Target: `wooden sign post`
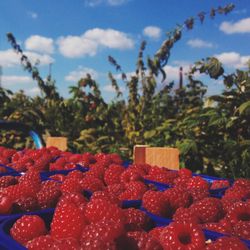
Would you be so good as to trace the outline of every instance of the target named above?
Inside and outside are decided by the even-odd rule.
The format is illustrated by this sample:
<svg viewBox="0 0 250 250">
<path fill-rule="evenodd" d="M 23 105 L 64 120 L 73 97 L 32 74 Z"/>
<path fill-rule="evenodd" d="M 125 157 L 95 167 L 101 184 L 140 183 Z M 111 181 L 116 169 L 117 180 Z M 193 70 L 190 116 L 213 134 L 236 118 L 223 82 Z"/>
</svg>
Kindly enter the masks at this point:
<svg viewBox="0 0 250 250">
<path fill-rule="evenodd" d="M 137 145 L 135 146 L 134 147 L 134 163 L 137 164 L 146 163 L 151 165 L 155 165 L 161 167 L 165 167 L 170 169 L 177 170 L 179 169 L 179 151 L 177 148 L 159 147 L 150 147 L 146 145 Z"/>
<path fill-rule="evenodd" d="M 54 146 L 63 151 L 66 151 L 67 149 L 67 138 L 65 137 L 48 137 L 46 141 L 46 145 L 47 147 L 52 146 Z"/>
</svg>

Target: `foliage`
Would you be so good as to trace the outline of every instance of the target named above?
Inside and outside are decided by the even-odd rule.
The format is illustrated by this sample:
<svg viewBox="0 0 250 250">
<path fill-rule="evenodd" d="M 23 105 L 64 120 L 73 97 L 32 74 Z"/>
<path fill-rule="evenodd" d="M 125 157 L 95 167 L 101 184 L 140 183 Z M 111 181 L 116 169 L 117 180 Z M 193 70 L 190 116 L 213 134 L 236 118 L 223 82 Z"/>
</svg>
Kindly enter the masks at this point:
<svg viewBox="0 0 250 250">
<path fill-rule="evenodd" d="M 193 29 L 197 22 L 203 23 L 206 17 L 214 18 L 218 14 L 227 14 L 235 7 L 231 4 L 224 7 L 212 8 L 209 13 L 201 12 L 195 17 L 188 18 L 182 25 L 178 25 L 172 32 L 167 33 L 167 37 L 153 57 L 145 57 L 146 41 L 142 42 L 139 51 L 134 73 L 132 76 L 127 76 L 120 65 L 111 55 L 107 60 L 114 66 L 115 70 L 119 73 L 128 90 L 128 97 L 124 96 L 115 77 L 109 71 L 108 76 L 112 85 L 116 92 L 116 96 L 111 103 L 106 103 L 97 83 L 89 74 L 69 89 L 70 97 L 66 99 L 60 96 L 56 89 L 55 82 L 49 74 L 45 82 L 39 73 L 38 65 L 33 65 L 17 43 L 13 35 L 9 32 L 7 36 L 13 48 L 20 56 L 21 63 L 25 70 L 29 72 L 40 88 L 42 95 L 33 98 L 26 96 L 22 91 L 15 93 L 0 87 L 0 119 L 21 121 L 31 126 L 43 135 L 60 136 L 67 136 L 69 143 L 69 149 L 76 152 L 88 151 L 93 152 L 118 152 L 126 158 L 131 158 L 133 145 L 138 144 L 145 144 L 157 146 L 167 146 L 178 147 L 181 152 L 181 163 L 194 171 L 216 175 L 231 176 L 236 177 L 241 176 L 250 177 L 250 171 L 250 137 L 249 119 L 250 113 L 250 90 L 249 67 L 246 71 L 238 70 L 231 74 L 225 74 L 223 66 L 216 58 L 210 57 L 195 63 L 188 76 L 187 82 L 183 84 L 182 71 L 180 67 L 180 81 L 178 87 L 172 82 L 167 82 L 167 76 L 163 68 L 168 62 L 171 50 L 181 38 L 184 29 L 189 30 Z M 199 80 L 195 79 L 196 72 L 207 75 L 214 80 L 223 80 L 225 87 L 224 93 L 206 99 L 206 86 Z M 18 147 L 25 146 L 19 142 L 25 138 L 19 135 L 13 136 L 3 134 L 0 140 L 3 145 Z M 163 87 L 158 89 L 160 80 Z"/>
</svg>

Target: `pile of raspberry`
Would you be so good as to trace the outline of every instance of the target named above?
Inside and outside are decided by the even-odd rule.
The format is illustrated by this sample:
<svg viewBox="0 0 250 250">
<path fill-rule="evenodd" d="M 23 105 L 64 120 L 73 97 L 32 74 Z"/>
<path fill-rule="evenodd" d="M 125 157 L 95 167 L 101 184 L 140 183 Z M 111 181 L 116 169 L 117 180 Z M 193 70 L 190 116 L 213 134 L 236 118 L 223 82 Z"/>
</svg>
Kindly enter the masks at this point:
<svg viewBox="0 0 250 250">
<path fill-rule="evenodd" d="M 202 227 L 198 224 L 185 221 L 179 222 L 174 222 L 164 227 L 153 227 L 152 221 L 143 211 L 133 208 L 123 209 L 116 203 L 103 197 L 96 197 L 92 196 L 89 202 L 81 193 L 65 193 L 61 197 L 57 205 L 51 222 L 45 221 L 39 215 L 25 215 L 18 219 L 13 225 L 10 230 L 11 236 L 19 243 L 31 250 L 38 249 L 81 250 L 79 249 L 90 250 L 124 250 L 126 249 L 139 250 L 196 249 L 206 250 L 215 249 L 219 249 L 246 250 L 247 248 L 237 237 L 223 237 L 212 242 L 206 240 Z"/>
</svg>

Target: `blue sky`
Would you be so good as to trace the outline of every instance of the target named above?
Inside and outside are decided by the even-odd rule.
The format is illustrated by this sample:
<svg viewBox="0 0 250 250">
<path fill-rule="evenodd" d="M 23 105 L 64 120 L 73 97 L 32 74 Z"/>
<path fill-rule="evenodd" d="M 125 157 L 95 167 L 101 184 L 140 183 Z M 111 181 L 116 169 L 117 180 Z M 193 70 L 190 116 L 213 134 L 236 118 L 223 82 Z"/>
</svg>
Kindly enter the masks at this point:
<svg viewBox="0 0 250 250">
<path fill-rule="evenodd" d="M 211 7 L 216 7 L 230 3 L 229 1 L 206 0 L 159 0 L 155 1 L 149 0 L 52 0 L 0 0 L 0 63 L 3 72 L 1 85 L 15 91 L 23 88 L 27 94 L 34 95 L 39 93 L 36 83 L 32 81 L 28 73 L 23 71 L 19 63 L 18 56 L 14 54 L 6 38 L 6 32 L 12 32 L 30 59 L 35 60 L 39 59 L 40 63 L 39 70 L 44 78 L 49 72 L 49 64 L 52 63 L 52 75 L 60 92 L 64 96 L 68 96 L 68 87 L 73 85 L 87 72 L 91 73 L 98 83 L 105 98 L 109 101 L 113 96 L 113 91 L 107 78 L 107 73 L 111 71 L 116 74 L 113 67 L 107 61 L 108 55 L 112 55 L 122 66 L 124 71 L 130 73 L 134 71 L 138 51 L 141 41 L 145 39 L 148 44 L 144 55 L 153 55 L 166 37 L 166 32 L 171 30 L 179 23 L 203 10 L 208 12 Z M 169 81 L 178 79 L 178 69 L 181 64 L 186 71 L 193 62 L 206 57 L 215 55 L 224 63 L 227 72 L 233 71 L 236 67 L 243 68 L 250 57 L 249 45 L 250 39 L 250 0 L 232 0 L 236 7 L 234 11 L 226 16 L 217 16 L 214 20 L 206 19 L 203 25 L 197 23 L 192 31 L 185 30 L 182 39 L 177 43 L 172 51 L 169 64 L 166 68 Z M 206 81 L 208 88 L 208 95 L 220 92 L 224 85 L 219 81 Z M 125 87 L 121 82 L 121 86 L 125 91 Z"/>
</svg>

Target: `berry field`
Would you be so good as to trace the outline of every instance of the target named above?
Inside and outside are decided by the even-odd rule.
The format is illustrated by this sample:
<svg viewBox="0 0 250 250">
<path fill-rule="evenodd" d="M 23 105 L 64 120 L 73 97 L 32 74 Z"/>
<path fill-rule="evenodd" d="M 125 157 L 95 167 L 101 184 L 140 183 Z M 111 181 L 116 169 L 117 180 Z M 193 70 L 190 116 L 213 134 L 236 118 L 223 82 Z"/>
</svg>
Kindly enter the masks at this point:
<svg viewBox="0 0 250 250">
<path fill-rule="evenodd" d="M 250 248 L 250 180 L 241 178 L 234 180 L 224 179 L 194 174 L 189 170 L 185 168 L 175 171 L 146 164 L 136 164 L 124 162 L 118 154 L 91 153 L 75 154 L 68 152 L 63 152 L 53 147 L 38 149 L 26 149 L 19 151 L 0 146 L 0 249 L 7 250 L 19 249 L 108 250 L 142 250 L 197 249 L 201 250 L 224 249 L 240 250 Z"/>
</svg>

